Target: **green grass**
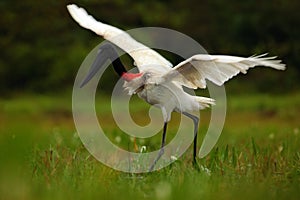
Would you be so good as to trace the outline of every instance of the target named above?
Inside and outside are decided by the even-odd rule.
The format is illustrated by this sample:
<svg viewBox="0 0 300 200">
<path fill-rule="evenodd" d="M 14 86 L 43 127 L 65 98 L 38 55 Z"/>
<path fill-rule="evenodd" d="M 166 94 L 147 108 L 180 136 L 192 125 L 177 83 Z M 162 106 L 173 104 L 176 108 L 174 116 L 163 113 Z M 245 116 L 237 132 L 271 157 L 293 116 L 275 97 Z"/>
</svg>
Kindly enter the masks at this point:
<svg viewBox="0 0 300 200">
<path fill-rule="evenodd" d="M 279 96 L 263 95 L 229 96 L 226 123 L 219 141 L 211 153 L 203 159 L 198 159 L 200 171 L 195 170 L 191 164 L 192 152 L 191 148 L 179 159 L 174 163 L 160 171 L 144 174 L 130 174 L 116 171 L 101 164 L 90 155 L 84 147 L 78 137 L 73 123 L 71 105 L 71 96 L 23 96 L 7 99 L 0 99 L 0 199 L 132 199 L 269 199 L 297 199 L 300 187 L 300 126 L 299 122 L 300 106 L 300 93 Z M 133 149 L 133 143 L 114 125 L 110 112 L 108 98 L 97 98 L 99 102 L 97 106 L 97 112 L 108 137 L 117 144 L 114 140 L 117 136 L 121 137 L 122 141 Z M 148 106 L 140 100 L 134 98 L 133 102 L 136 106 L 132 110 L 136 121 L 141 124 L 145 124 L 149 120 L 146 116 Z M 148 150 L 158 148 L 160 144 L 160 134 L 149 140 L 137 140 L 138 147 L 145 145 Z M 202 133 L 207 129 L 209 118 L 209 111 L 204 111 L 202 115 L 199 143 L 203 137 Z M 178 115 L 174 114 L 168 135 L 169 142 L 177 129 Z"/>
</svg>

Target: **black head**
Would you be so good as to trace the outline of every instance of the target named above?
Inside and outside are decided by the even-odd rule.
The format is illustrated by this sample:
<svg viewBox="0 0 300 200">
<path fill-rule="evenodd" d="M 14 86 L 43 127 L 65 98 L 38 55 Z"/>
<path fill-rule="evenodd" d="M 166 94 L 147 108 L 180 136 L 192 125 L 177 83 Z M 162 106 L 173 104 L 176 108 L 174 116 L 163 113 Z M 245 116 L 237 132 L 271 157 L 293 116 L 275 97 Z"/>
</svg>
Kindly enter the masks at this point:
<svg viewBox="0 0 300 200">
<path fill-rule="evenodd" d="M 86 77 L 80 85 L 80 87 L 82 87 L 88 83 L 95 75 L 104 65 L 107 60 L 113 61 L 112 62 L 113 68 L 120 77 L 125 73 L 127 72 L 127 71 L 121 61 L 117 52 L 117 51 L 114 46 L 110 43 L 104 43 L 106 44 L 100 46 L 99 50 L 98 50 L 96 58 L 91 67 Z"/>
</svg>

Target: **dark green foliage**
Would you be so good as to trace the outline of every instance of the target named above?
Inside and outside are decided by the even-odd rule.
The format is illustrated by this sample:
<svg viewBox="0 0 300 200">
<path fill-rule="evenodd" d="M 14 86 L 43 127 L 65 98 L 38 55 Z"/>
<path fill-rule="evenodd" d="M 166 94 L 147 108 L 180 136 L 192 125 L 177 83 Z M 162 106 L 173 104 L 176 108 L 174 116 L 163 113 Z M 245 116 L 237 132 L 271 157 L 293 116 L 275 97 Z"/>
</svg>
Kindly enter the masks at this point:
<svg viewBox="0 0 300 200">
<path fill-rule="evenodd" d="M 250 0 L 240 1 L 233 0 L 225 1 L 218 0 L 210 1 L 206 0 L 198 1 L 194 0 L 188 1 L 175 0 L 171 1 L 129 1 L 117 0 L 113 1 L 103 0 L 92 0 L 62 1 L 58 0 L 46 1 L 40 1 L 26 0 L 22 1 L 10 0 L 1 0 L 0 5 L 1 16 L 0 21 L 0 44 L 1 48 L 0 63 L 0 92 L 12 92 L 18 90 L 22 90 L 38 92 L 57 92 L 72 87 L 77 70 L 85 57 L 102 39 L 78 26 L 69 15 L 66 9 L 67 3 L 75 3 L 84 7 L 98 19 L 121 28 L 126 29 L 148 26 L 157 26 L 175 29 L 192 37 L 202 45 L 210 54 L 230 54 L 244 56 L 268 52 L 272 55 L 278 55 L 288 66 L 288 70 L 283 73 L 267 69 L 262 71 L 258 70 L 250 71 L 247 80 L 241 76 L 227 85 L 233 91 L 244 91 L 245 87 L 250 91 L 265 91 L 279 92 L 297 89 L 299 84 L 300 60 L 298 55 L 300 46 L 299 15 L 298 9 L 300 5 L 299 1 L 274 0 L 258 2 Z M 171 55 L 167 57 L 174 63 L 179 59 Z M 110 80 L 111 75 L 103 80 Z M 108 91 L 112 88 L 103 88 Z"/>
</svg>

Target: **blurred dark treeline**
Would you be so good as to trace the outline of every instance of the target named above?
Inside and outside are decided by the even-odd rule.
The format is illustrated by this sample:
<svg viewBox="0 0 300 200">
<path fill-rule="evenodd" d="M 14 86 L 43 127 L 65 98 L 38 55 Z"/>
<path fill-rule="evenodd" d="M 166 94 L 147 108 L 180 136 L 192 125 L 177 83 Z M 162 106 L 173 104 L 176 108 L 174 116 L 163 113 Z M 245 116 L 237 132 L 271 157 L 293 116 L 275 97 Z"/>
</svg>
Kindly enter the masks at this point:
<svg viewBox="0 0 300 200">
<path fill-rule="evenodd" d="M 277 55 L 287 64 L 288 70 L 284 72 L 264 69 L 250 70 L 248 79 L 241 76 L 227 85 L 233 91 L 245 91 L 245 87 L 250 91 L 269 92 L 275 92 L 294 91 L 299 89 L 300 61 L 299 53 L 300 47 L 300 0 L 264 0 L 260 1 L 248 0 L 192 0 L 188 1 L 176 0 L 156 0 L 148 1 L 116 0 L 83 0 L 73 1 L 51 0 L 47 1 L 25 0 L 21 1 L 11 0 L 0 0 L 0 7 L 1 16 L 0 21 L 1 36 L 0 41 L 1 48 L 0 65 L 0 94 L 9 94 L 15 92 L 33 92 L 37 93 L 50 92 L 62 92 L 66 90 L 71 90 L 78 68 L 85 57 L 102 39 L 90 32 L 78 26 L 69 15 L 65 6 L 70 3 L 75 3 L 85 8 L 97 19 L 123 29 L 128 29 L 149 26 L 156 26 L 174 29 L 192 37 L 197 41 L 211 54 L 227 54 L 243 56 L 249 56 L 269 52 L 269 55 Z"/>
</svg>

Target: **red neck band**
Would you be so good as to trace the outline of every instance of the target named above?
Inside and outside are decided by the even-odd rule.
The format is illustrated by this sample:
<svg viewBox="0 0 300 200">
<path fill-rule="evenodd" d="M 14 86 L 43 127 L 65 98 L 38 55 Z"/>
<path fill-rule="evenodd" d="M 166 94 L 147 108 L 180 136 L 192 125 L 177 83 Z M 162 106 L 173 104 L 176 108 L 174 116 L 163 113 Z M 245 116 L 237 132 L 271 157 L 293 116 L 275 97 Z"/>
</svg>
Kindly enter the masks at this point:
<svg viewBox="0 0 300 200">
<path fill-rule="evenodd" d="M 126 81 L 130 81 L 138 77 L 142 76 L 142 73 L 135 73 L 137 74 L 132 73 L 128 73 L 124 72 L 122 75 L 122 79 L 123 77 Z"/>
</svg>

